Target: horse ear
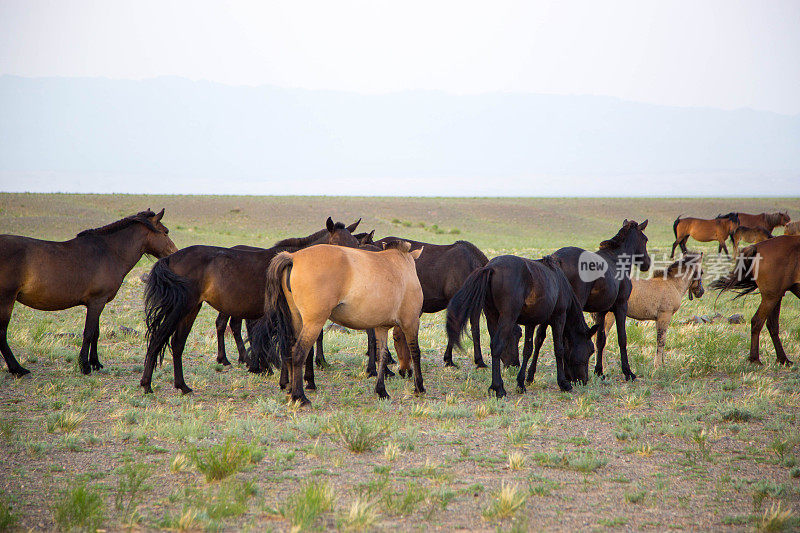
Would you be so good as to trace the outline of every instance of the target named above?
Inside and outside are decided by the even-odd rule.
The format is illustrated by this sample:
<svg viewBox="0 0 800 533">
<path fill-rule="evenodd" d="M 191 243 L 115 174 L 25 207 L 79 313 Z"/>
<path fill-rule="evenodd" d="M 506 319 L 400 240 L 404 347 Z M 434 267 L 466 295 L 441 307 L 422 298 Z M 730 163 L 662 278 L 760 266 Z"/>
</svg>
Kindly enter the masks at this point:
<svg viewBox="0 0 800 533">
<path fill-rule="evenodd" d="M 649 219 L 646 219 L 643 223 L 639 224 L 638 228 L 640 231 L 644 231 L 649 221 Z"/>
<path fill-rule="evenodd" d="M 327 221 L 326 222 L 326 227 L 328 232 L 333 233 L 335 228 L 334 226 L 335 226 L 333 221 L 331 217 L 328 217 Z"/>
<path fill-rule="evenodd" d="M 623 226 L 626 226 L 628 223 L 628 219 L 626 219 L 628 218 L 624 219 Z"/>
<path fill-rule="evenodd" d="M 351 233 L 353 233 L 354 232 L 361 221 L 363 219 L 359 218 L 356 222 L 347 227 L 348 231 Z"/>
<path fill-rule="evenodd" d="M 415 260 L 419 258 L 424 248 L 424 246 L 420 248 L 412 251 L 410 253 L 411 255 Z"/>
<path fill-rule="evenodd" d="M 163 207 L 162 210 L 158 213 L 155 216 L 155 221 L 156 223 L 160 222 L 164 215 L 165 210 Z"/>
<path fill-rule="evenodd" d="M 364 244 L 370 244 L 374 243 L 373 237 L 374 239 L 374 234 L 375 230 L 373 229 L 366 237 L 364 240 Z"/>
</svg>

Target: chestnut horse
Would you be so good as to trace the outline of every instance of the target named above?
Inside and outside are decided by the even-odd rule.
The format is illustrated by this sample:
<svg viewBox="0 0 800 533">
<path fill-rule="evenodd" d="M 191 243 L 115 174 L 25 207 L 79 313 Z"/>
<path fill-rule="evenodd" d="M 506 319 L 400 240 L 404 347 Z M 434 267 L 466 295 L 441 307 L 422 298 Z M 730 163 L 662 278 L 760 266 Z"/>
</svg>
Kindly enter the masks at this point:
<svg viewBox="0 0 800 533">
<path fill-rule="evenodd" d="M 385 352 L 389 329 L 398 325 L 405 334 L 414 361 L 415 393 L 424 393 L 418 342 L 419 318 L 424 296 L 413 264 L 423 250 L 412 250 L 409 243 L 400 241 L 387 244 L 385 250 L 379 252 L 325 245 L 316 246 L 293 253 L 281 252 L 271 262 L 267 272 L 264 315 L 254 330 L 253 342 L 259 349 L 274 339 L 282 359 L 281 388 L 290 387 L 292 401 L 309 404 L 303 388 L 303 371 L 304 365 L 309 389 L 314 390 L 313 365 L 305 364 L 309 351 L 328 319 L 347 328 L 362 330 L 374 329 L 380 362 L 375 392 L 382 398 L 388 398 L 384 381 L 386 367 Z"/>
<path fill-rule="evenodd" d="M 761 364 L 759 353 L 759 337 L 765 321 L 776 351 L 776 359 L 779 364 L 790 366 L 792 362 L 787 358 L 779 337 L 779 319 L 782 298 L 788 290 L 800 299 L 800 236 L 783 236 L 775 237 L 747 247 L 742 251 L 732 272 L 728 275 L 712 283 L 710 287 L 722 292 L 732 290 L 738 293 L 736 299 L 758 290 L 761 296 L 761 302 L 751 321 L 751 339 L 749 361 L 756 364 Z"/>
<path fill-rule="evenodd" d="M 733 258 L 736 259 L 738 255 L 739 247 L 739 242 L 756 243 L 772 238 L 772 234 L 764 228 L 760 227 L 755 227 L 739 226 L 731 235 L 731 240 L 733 244 Z"/>
<path fill-rule="evenodd" d="M 732 212 L 725 215 L 719 215 L 715 219 L 683 218 L 678 217 L 674 222 L 673 229 L 675 236 L 675 240 L 672 246 L 671 258 L 674 258 L 675 249 L 679 244 L 683 253 L 687 252 L 686 242 L 690 236 L 700 242 L 718 241 L 718 254 L 724 249 L 726 255 L 730 255 L 725 242 L 732 234 L 739 225 L 739 219 L 737 214 Z"/>
<path fill-rule="evenodd" d="M 549 255 L 537 261 L 511 255 L 503 255 L 495 258 L 469 275 L 461 288 L 448 303 L 446 328 L 449 342 L 458 345 L 468 319 L 484 310 L 491 339 L 492 379 L 489 391 L 499 398 L 506 395 L 500 368 L 500 361 L 508 342 L 516 342 L 513 332 L 518 323 L 530 328 L 540 324 L 540 328 L 551 327 L 553 333 L 556 361 L 557 383 L 564 392 L 573 389 L 564 371 L 567 365 L 573 367 L 572 374 L 586 382 L 588 375 L 588 361 L 594 350 L 591 337 L 598 327 L 588 328 L 580 304 L 557 259 Z M 518 391 L 525 392 L 524 376 L 527 360 L 525 356 L 517 378 Z"/>
<path fill-rule="evenodd" d="M 791 220 L 787 212 L 761 213 L 756 215 L 738 212 L 737 214 L 740 225 L 755 228 L 762 228 L 771 234 L 777 226 L 786 226 Z"/>
<path fill-rule="evenodd" d="M 334 224 L 329 217 L 326 229 L 302 239 L 288 239 L 269 249 L 254 251 L 199 245 L 185 248 L 157 262 L 152 269 L 145 288 L 145 316 L 148 343 L 143 374 L 140 383 L 146 393 L 152 393 L 152 376 L 157 359 L 163 360 L 164 352 L 168 345 L 173 354 L 174 386 L 185 394 L 193 390 L 185 383 L 182 366 L 182 355 L 188 335 L 203 303 L 207 303 L 220 313 L 248 320 L 258 319 L 263 315 L 264 303 L 265 273 L 270 262 L 286 246 L 307 246 L 322 238 L 338 244 L 356 241 L 342 222 Z M 256 362 L 269 360 L 255 355 L 250 371 L 272 370 L 269 365 L 262 369 Z"/>
<path fill-rule="evenodd" d="M 114 299 L 125 277 L 144 254 L 164 257 L 177 250 L 161 220 L 164 213 L 163 209 L 157 214 L 149 209 L 99 228 L 82 231 L 74 239 L 63 242 L 54 242 L 13 235 L 0 235 L 0 342 L 0 349 L 11 374 L 21 376 L 29 373 L 15 358 L 7 342 L 7 330 L 15 301 L 39 310 L 54 311 L 82 305 L 88 308 L 79 360 L 81 372 L 85 374 L 103 368 L 98 357 L 99 318 L 106 304 Z"/>
<path fill-rule="evenodd" d="M 551 254 L 558 260 L 584 311 L 598 314 L 595 320 L 602 320 L 609 311 L 615 316 L 622 371 L 626 380 L 635 380 L 636 376 L 629 367 L 625 323 L 632 286 L 630 272 L 633 265 L 638 265 L 641 271 L 648 271 L 652 260 L 646 251 L 647 238 L 643 232 L 648 223 L 647 219 L 641 224 L 625 219 L 622 227 L 614 237 L 601 243 L 598 252 L 591 252 L 575 247 L 562 248 Z M 531 384 L 534 378 L 539 352 L 546 336 L 545 326 L 539 326 L 536 333 L 533 357 L 526 381 Z M 605 331 L 600 328 L 597 332 L 597 357 L 594 373 L 603 377 L 602 355 L 606 342 Z M 526 361 L 531 348 L 529 340 L 532 333 L 526 327 L 526 339 L 522 356 Z M 572 381 L 577 378 L 568 374 L 567 379 Z"/>
</svg>

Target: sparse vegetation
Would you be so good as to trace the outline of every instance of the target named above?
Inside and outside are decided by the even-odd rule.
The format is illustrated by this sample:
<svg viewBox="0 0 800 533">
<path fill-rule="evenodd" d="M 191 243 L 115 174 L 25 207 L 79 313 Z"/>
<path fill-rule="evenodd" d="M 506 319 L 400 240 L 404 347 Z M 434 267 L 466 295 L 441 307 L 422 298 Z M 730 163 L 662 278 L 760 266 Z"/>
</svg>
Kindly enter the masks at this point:
<svg viewBox="0 0 800 533">
<path fill-rule="evenodd" d="M 101 527 L 105 519 L 105 505 L 102 497 L 98 491 L 85 485 L 80 485 L 71 489 L 65 490 L 56 501 L 53 511 L 54 521 L 57 527 L 62 531 L 86 531 L 93 532 Z"/>
</svg>

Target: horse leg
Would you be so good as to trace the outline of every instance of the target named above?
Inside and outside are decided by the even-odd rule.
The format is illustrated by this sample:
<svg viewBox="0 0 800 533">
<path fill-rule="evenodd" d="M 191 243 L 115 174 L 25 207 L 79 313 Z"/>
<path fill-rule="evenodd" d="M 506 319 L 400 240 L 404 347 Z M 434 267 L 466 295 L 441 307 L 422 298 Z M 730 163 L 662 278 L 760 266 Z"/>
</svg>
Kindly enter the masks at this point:
<svg viewBox="0 0 800 533">
<path fill-rule="evenodd" d="M 473 341 L 474 357 L 474 363 L 477 368 L 488 368 L 482 356 L 480 337 L 480 313 L 476 313 L 474 316 L 470 317 L 471 331 Z"/>
<path fill-rule="evenodd" d="M 654 363 L 654 367 L 658 368 L 664 364 L 663 352 L 665 348 L 666 340 L 666 334 L 672 315 L 671 313 L 660 313 L 656 319 L 657 339 L 657 348 Z"/>
<path fill-rule="evenodd" d="M 788 366 L 792 365 L 792 363 L 787 357 L 779 337 L 779 318 L 781 306 L 781 300 L 778 301 L 767 319 L 766 324 L 776 351 L 776 361 L 780 364 Z"/>
<path fill-rule="evenodd" d="M 681 248 L 683 254 L 686 254 L 688 250 L 686 245 L 688 241 L 689 236 L 688 235 L 684 237 L 680 244 L 680 248 Z"/>
<path fill-rule="evenodd" d="M 398 372 L 401 377 L 412 377 L 411 362 L 411 354 L 405 336 L 400 327 L 395 327 L 393 330 L 393 336 L 394 344 L 397 356 L 399 362 L 398 367 Z"/>
<path fill-rule="evenodd" d="M 378 356 L 378 351 L 376 333 L 374 329 L 366 329 L 368 340 L 368 347 L 367 354 L 368 358 L 367 373 L 368 376 L 374 376 L 378 375 L 376 368 L 376 363 Z M 385 369 L 386 377 L 391 377 L 396 376 L 394 372 L 388 368 L 388 364 L 393 364 L 394 362 L 388 349 L 388 332 L 387 335 L 387 344 L 384 348 L 387 368 Z"/>
<path fill-rule="evenodd" d="M 7 332 L 15 300 L 15 296 L 13 294 L 4 296 L 0 302 L 0 350 L 10 373 L 16 377 L 20 377 L 29 373 L 29 371 L 21 366 L 13 354 L 7 342 Z"/>
<path fill-rule="evenodd" d="M 566 378 L 564 368 L 564 361 L 565 353 L 563 341 L 563 335 L 566 319 L 566 315 L 561 315 L 551 322 L 550 326 L 552 330 L 553 336 L 554 353 L 556 362 L 557 378 L 557 382 L 561 390 L 567 392 L 572 391 L 572 386 Z"/>
<path fill-rule="evenodd" d="M 525 383 L 526 369 L 533 350 L 533 328 L 536 326 L 530 326 L 526 325 L 524 332 L 524 343 L 523 347 L 522 362 L 517 377 L 517 388 L 518 392 L 523 393 L 526 391 Z"/>
<path fill-rule="evenodd" d="M 594 371 L 597 376 L 603 377 L 603 351 L 605 347 L 607 339 L 607 333 L 604 327 L 598 327 L 596 335 L 596 345 L 597 353 L 595 370 Z M 596 323 L 603 325 L 605 321 L 606 312 L 596 314 Z"/>
<path fill-rule="evenodd" d="M 90 374 L 93 368 L 96 370 L 103 367 L 96 360 L 96 366 L 89 361 L 89 353 L 92 343 L 99 334 L 99 317 L 106 303 L 104 302 L 90 302 L 87 306 L 87 315 L 83 334 L 83 338 L 81 350 L 79 354 L 79 361 L 81 372 L 86 375 Z"/>
<path fill-rule="evenodd" d="M 758 309 L 751 320 L 751 342 L 749 360 L 752 363 L 761 365 L 759 354 L 759 344 L 760 334 L 767 319 L 771 314 L 773 309 L 776 304 L 775 300 L 762 293 L 762 299 Z"/>
<path fill-rule="evenodd" d="M 198 304 L 196 308 L 184 317 L 178 325 L 171 341 L 171 349 L 173 356 L 174 378 L 174 387 L 179 390 L 184 394 L 192 393 L 192 389 L 185 383 L 182 362 L 182 356 L 188 336 L 202 304 Z"/>
<path fill-rule="evenodd" d="M 425 393 L 421 371 L 421 354 L 418 342 L 419 318 L 418 316 L 409 324 L 405 324 L 401 326 L 406 342 L 407 348 L 409 351 L 413 362 L 414 382 L 414 391 L 417 395 Z"/>
<path fill-rule="evenodd" d="M 546 338 L 546 324 L 540 324 L 536 330 L 536 334 L 534 344 L 534 350 L 530 368 L 528 370 L 526 382 L 529 384 L 533 382 L 537 366 L 540 350 Z M 526 344 L 528 343 L 530 335 L 526 333 Z"/>
<path fill-rule="evenodd" d="M 487 306 L 484 311 L 486 316 L 488 328 L 491 340 L 490 345 L 491 353 L 492 377 L 489 389 L 490 394 L 494 393 L 497 398 L 502 398 L 506 395 L 501 372 L 501 360 L 504 348 L 513 327 L 514 323 L 508 320 L 502 320 L 497 310 Z"/>
<path fill-rule="evenodd" d="M 224 335 L 228 324 L 229 316 L 223 313 L 219 313 L 215 323 L 217 335 L 218 352 L 216 360 L 218 364 L 226 365 L 226 366 L 231 364 L 227 358 Z"/>
<path fill-rule="evenodd" d="M 291 401 L 299 401 L 301 405 L 311 404 L 304 392 L 303 377 L 303 367 L 305 366 L 309 353 L 320 334 L 327 318 L 327 315 L 321 319 L 316 319 L 304 320 L 301 331 L 293 348 L 292 354 L 290 379 L 291 383 Z"/>
<path fill-rule="evenodd" d="M 725 251 L 726 256 L 730 258 L 730 254 L 728 249 L 726 245 L 724 240 L 720 242 L 720 249 Z"/>
<path fill-rule="evenodd" d="M 636 376 L 631 370 L 628 362 L 626 324 L 627 312 L 627 301 L 616 306 L 613 312 L 615 317 L 621 361 L 621 368 L 626 380 L 635 380 Z"/>
<path fill-rule="evenodd" d="M 385 388 L 385 379 L 387 367 L 386 354 L 386 346 L 388 342 L 388 328 L 382 327 L 373 329 L 373 334 L 375 338 L 375 353 L 380 354 L 378 363 L 379 367 L 375 389 L 375 393 L 379 396 L 380 399 L 388 399 L 389 396 Z"/>
<path fill-rule="evenodd" d="M 304 377 L 305 385 L 306 389 L 311 390 L 316 390 L 315 380 L 314 373 L 314 359 L 313 346 L 306 357 L 305 366 L 305 373 Z M 321 333 L 317 340 L 318 344 L 322 336 Z"/>
<path fill-rule="evenodd" d="M 448 341 L 446 349 L 443 356 L 444 366 L 449 367 L 458 368 L 458 365 L 455 364 L 452 357 L 452 353 L 454 346 L 454 342 Z"/>
<path fill-rule="evenodd" d="M 238 362 L 241 363 L 246 363 L 247 350 L 242 335 L 242 319 L 240 318 L 230 317 L 230 326 L 237 349 L 239 355 Z M 250 338 L 250 332 L 248 327 L 248 338 Z"/>
<path fill-rule="evenodd" d="M 328 367 L 329 365 L 325 358 L 323 348 L 323 332 L 320 332 L 320 334 L 316 341 L 316 347 L 315 362 L 318 368 L 322 369 Z"/>
</svg>

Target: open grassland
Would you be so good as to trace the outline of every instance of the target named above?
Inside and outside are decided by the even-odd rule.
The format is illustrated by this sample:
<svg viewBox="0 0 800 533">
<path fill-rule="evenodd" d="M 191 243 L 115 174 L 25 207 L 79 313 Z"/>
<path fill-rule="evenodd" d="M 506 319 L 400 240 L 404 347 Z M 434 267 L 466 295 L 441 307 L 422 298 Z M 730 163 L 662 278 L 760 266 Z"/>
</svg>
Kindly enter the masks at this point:
<svg viewBox="0 0 800 533">
<path fill-rule="evenodd" d="M 683 305 L 667 334 L 666 366 L 654 372 L 655 330 L 652 323 L 628 322 L 629 351 L 636 382 L 622 381 L 615 335 L 610 340 L 605 362 L 608 377 L 562 394 L 557 388 L 550 341 L 545 346 L 535 384 L 523 395 L 514 392 L 514 368 L 503 374 L 510 395 L 501 402 L 488 397 L 489 371 L 474 369 L 470 357 L 456 352 L 457 369 L 442 368 L 441 355 L 446 344 L 442 314 L 424 316 L 420 340 L 426 396 L 414 397 L 411 382 L 397 378 L 386 381 L 391 401 L 376 400 L 373 380 L 365 376 L 366 335 L 331 331 L 324 337 L 330 369 L 318 372 L 312 407 L 296 410 L 277 387 L 277 376 L 251 376 L 240 365 L 224 368 L 215 364 L 214 311 L 204 307 L 187 344 L 183 367 L 194 394 L 183 397 L 173 389 L 169 355 L 153 377 L 154 395 L 144 396 L 138 385 L 145 353 L 141 276 L 153 263 L 145 258 L 132 272 L 102 316 L 99 353 L 105 368 L 84 378 L 76 367 L 85 310 L 44 313 L 16 305 L 8 340 L 31 376 L 14 380 L 4 368 L 0 376 L 0 528 L 67 529 L 281 530 L 300 529 L 388 530 L 471 529 L 479 530 L 730 529 L 790 530 L 800 528 L 800 372 L 777 366 L 767 331 L 762 336 L 762 368 L 748 365 L 749 321 L 759 301 L 757 296 L 735 301 L 724 295 L 714 307 L 715 292 Z M 508 252 L 536 258 L 567 244 L 591 248 L 615 233 L 624 218 L 648 219 L 649 250 L 657 264 L 672 242 L 672 222 L 678 214 L 709 217 L 733 210 L 756 212 L 784 209 L 800 219 L 799 199 L 491 199 L 158 197 L 1 194 L 0 232 L 60 240 L 148 207 L 166 207 L 165 221 L 176 244 L 269 245 L 281 237 L 306 234 L 321 228 L 327 215 L 347 223 L 364 216 L 360 229 L 440 243 L 466 238 L 492 256 Z M 790 359 L 800 358 L 800 302 L 790 294 L 783 302 L 780 333 Z M 715 313 L 743 313 L 747 323 L 678 324 L 684 318 Z M 715 252 L 717 245 L 690 243 L 689 248 Z M 228 356 L 236 354 L 230 338 Z"/>
</svg>

